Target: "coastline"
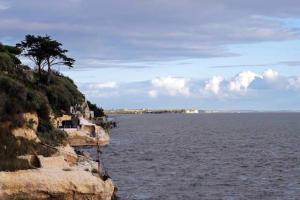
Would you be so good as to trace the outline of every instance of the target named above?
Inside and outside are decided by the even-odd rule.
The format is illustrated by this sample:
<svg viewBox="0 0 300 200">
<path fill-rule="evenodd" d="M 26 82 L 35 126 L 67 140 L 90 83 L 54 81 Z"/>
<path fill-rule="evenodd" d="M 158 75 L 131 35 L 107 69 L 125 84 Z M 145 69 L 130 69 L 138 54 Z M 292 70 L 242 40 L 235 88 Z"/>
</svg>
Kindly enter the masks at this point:
<svg viewBox="0 0 300 200">
<path fill-rule="evenodd" d="M 0 199 L 62 199 L 90 199 L 109 200 L 115 198 L 117 189 L 113 182 L 103 170 L 101 160 L 93 161 L 88 154 L 79 154 L 75 151 L 75 147 L 84 146 L 104 146 L 109 144 L 110 139 L 109 132 L 101 127 L 91 123 L 93 126 L 97 127 L 96 137 L 91 137 L 88 131 L 86 132 L 76 130 L 75 132 L 67 132 L 67 143 L 61 146 L 53 146 L 42 143 L 36 134 L 39 121 L 36 113 L 27 113 L 23 114 L 25 121 L 33 121 L 35 125 L 31 128 L 26 127 L 22 127 L 12 130 L 12 134 L 17 138 L 22 138 L 30 140 L 35 143 L 56 151 L 57 152 L 49 157 L 45 157 L 40 155 L 29 155 L 19 156 L 18 158 L 28 162 L 32 169 L 12 171 L 8 172 L 4 171 L 0 171 Z"/>
</svg>

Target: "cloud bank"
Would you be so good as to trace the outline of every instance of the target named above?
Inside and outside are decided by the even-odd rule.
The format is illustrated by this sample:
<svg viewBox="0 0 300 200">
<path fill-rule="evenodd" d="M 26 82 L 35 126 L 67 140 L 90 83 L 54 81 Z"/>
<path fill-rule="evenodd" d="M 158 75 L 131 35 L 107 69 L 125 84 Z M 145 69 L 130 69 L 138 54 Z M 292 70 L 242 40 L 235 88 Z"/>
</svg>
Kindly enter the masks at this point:
<svg viewBox="0 0 300 200">
<path fill-rule="evenodd" d="M 185 96 L 189 96 L 190 94 L 189 88 L 188 85 L 188 80 L 184 78 L 182 78 L 167 76 L 169 77 L 154 78 L 156 79 L 151 80 L 151 84 L 152 88 L 150 92 L 149 90 L 149 93 L 151 97 L 155 97 L 159 94 L 164 94 L 172 96 L 180 95 Z"/>
<path fill-rule="evenodd" d="M 132 62 L 149 60 L 156 61 L 192 58 L 208 58 L 238 56 L 239 52 L 234 52 L 228 47 L 238 44 L 246 44 L 275 41 L 300 40 L 299 28 L 287 26 L 283 19 L 300 18 L 300 2 L 293 0 L 267 0 L 263 1 L 259 0 L 246 1 L 234 0 L 221 1 L 217 0 L 204 1 L 184 0 L 174 0 L 170 1 L 164 0 L 143 1 L 139 0 L 91 0 L 87 1 L 75 0 L 67 0 L 63 1 L 55 0 L 49 1 L 29 0 L 25 1 L 11 0 L 8 5 L 5 1 L 0 1 L 0 38 L 10 36 L 12 42 L 19 42 L 28 32 L 38 34 L 50 34 L 64 43 L 78 59 L 79 63 L 78 67 L 106 67 L 101 61 L 104 59 L 113 61 Z M 121 67 L 114 63 L 106 63 L 108 67 Z"/>
<path fill-rule="evenodd" d="M 173 101 L 178 102 L 173 105 L 184 105 L 199 106 L 211 103 L 218 105 L 221 101 L 224 106 L 228 103 L 238 101 L 237 108 L 244 101 L 251 101 L 259 103 L 265 103 L 268 99 L 273 100 L 268 106 L 273 106 L 278 109 L 281 107 L 276 104 L 276 100 L 285 101 L 284 105 L 288 105 L 286 102 L 297 100 L 300 93 L 300 76 L 281 76 L 278 72 L 271 69 L 267 69 L 258 74 L 251 71 L 242 71 L 236 75 L 230 78 L 225 78 L 221 76 L 213 76 L 212 78 L 204 80 L 203 79 L 197 80 L 188 78 L 168 76 L 155 78 L 144 82 L 136 82 L 118 83 L 114 82 L 96 83 L 79 83 L 80 88 L 84 91 L 88 97 L 97 100 L 95 101 L 106 103 L 100 100 L 106 98 L 115 99 L 116 106 L 123 107 L 127 105 L 135 106 L 133 105 L 143 105 L 147 107 L 153 106 L 153 102 L 161 102 L 158 104 L 167 106 Z M 137 102 L 142 104 L 132 104 L 129 102 Z M 295 106 L 299 105 L 300 110 L 300 103 L 291 105 Z M 246 106 L 252 105 L 248 102 Z M 126 103 L 126 98 L 129 101 Z"/>
</svg>

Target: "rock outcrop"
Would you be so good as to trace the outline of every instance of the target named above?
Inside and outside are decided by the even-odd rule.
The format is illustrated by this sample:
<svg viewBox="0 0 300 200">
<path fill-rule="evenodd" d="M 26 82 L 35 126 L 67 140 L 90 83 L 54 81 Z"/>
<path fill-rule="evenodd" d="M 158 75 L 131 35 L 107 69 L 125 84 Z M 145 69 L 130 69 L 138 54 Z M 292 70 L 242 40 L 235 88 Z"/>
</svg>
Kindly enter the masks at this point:
<svg viewBox="0 0 300 200">
<path fill-rule="evenodd" d="M 28 155 L 18 156 L 19 159 L 26 160 L 32 167 L 37 169 L 14 171 L 16 172 L 0 172 L 0 199 L 11 200 L 19 199 L 26 200 L 42 200 L 47 199 L 70 200 L 79 200 L 83 199 L 94 200 L 110 200 L 114 195 L 116 189 L 111 179 L 104 180 L 100 178 L 98 170 L 98 164 L 88 158 L 83 156 L 79 157 L 69 143 L 68 145 L 55 147 L 58 151 L 50 157 L 46 157 L 39 155 Z M 17 137 L 21 137 L 31 141 L 40 142 L 40 141 L 36 133 L 39 121 L 36 113 L 25 113 L 23 116 L 25 122 L 23 126 L 12 130 L 12 134 Z M 72 145 L 72 137 L 74 143 L 81 144 L 89 144 L 94 145 L 98 143 L 95 137 L 89 137 L 86 130 L 71 132 L 69 132 L 68 137 Z M 109 143 L 109 136 L 105 136 L 107 133 L 100 127 L 95 127 L 98 133 L 98 137 L 102 142 Z"/>
<path fill-rule="evenodd" d="M 55 149 L 57 149 L 57 153 L 54 154 L 54 156 L 63 156 L 65 161 L 68 163 L 69 163 L 70 166 L 74 166 L 74 165 L 78 164 L 78 157 L 76 153 L 72 147 L 68 144 L 65 146 L 59 146 Z"/>
<path fill-rule="evenodd" d="M 31 140 L 36 142 L 40 142 L 40 140 L 37 136 L 35 131 L 30 128 L 24 127 L 20 127 L 22 128 L 17 128 L 12 130 L 12 134 L 16 137 L 20 137 L 25 138 L 28 140 Z"/>
<path fill-rule="evenodd" d="M 21 137 L 32 141 L 39 142 L 40 142 L 40 140 L 36 134 L 39 121 L 38 117 L 36 113 L 24 113 L 22 117 L 23 117 L 24 121 L 24 125 L 21 127 L 15 128 L 12 130 L 12 134 L 16 137 Z"/>
<path fill-rule="evenodd" d="M 25 170 L 14 172 L 0 172 L 0 199 L 10 200 L 14 199 L 31 200 L 58 199 L 65 200 L 80 200 L 84 199 L 95 200 L 110 200 L 112 197 L 115 189 L 111 178 L 104 181 L 97 177 L 86 171 L 73 169 L 65 170 L 67 169 L 50 168 L 44 169 L 42 168 L 37 170 Z"/>
<path fill-rule="evenodd" d="M 68 133 L 68 141 L 71 146 L 78 146 L 91 145 L 95 145 L 99 144 L 101 145 L 105 145 L 109 144 L 110 139 L 109 135 L 102 127 L 98 126 L 95 125 L 96 133 L 97 131 L 98 136 L 94 137 L 89 136 L 88 130 L 65 129 L 64 131 Z"/>
</svg>

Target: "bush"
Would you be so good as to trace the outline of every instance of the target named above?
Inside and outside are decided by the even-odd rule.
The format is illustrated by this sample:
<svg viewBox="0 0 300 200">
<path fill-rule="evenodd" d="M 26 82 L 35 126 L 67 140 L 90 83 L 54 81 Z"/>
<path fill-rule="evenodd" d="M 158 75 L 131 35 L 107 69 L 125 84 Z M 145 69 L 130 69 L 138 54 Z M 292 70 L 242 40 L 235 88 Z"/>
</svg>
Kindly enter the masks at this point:
<svg viewBox="0 0 300 200">
<path fill-rule="evenodd" d="M 20 127 L 25 126 L 32 127 L 33 123 L 29 121 L 26 125 L 22 115 L 29 112 L 38 114 L 39 122 L 37 134 L 41 142 L 53 146 L 57 146 L 65 143 L 68 135 L 62 131 L 54 129 L 50 121 L 49 114 L 61 115 L 63 113 L 69 113 L 71 107 L 80 104 L 84 101 L 84 97 L 72 80 L 55 71 L 51 75 L 50 82 L 46 81 L 39 81 L 46 77 L 47 72 L 42 71 L 42 77 L 39 77 L 38 71 L 32 70 L 26 66 L 20 65 L 20 60 L 15 56 L 21 54 L 20 49 L 12 46 L 5 46 L 0 43 L 0 170 L 10 170 L 27 169 L 31 167 L 29 163 L 25 160 L 18 159 L 18 156 L 27 154 L 49 156 L 56 152 L 56 150 L 35 142 L 27 140 L 23 138 L 16 138 L 11 134 L 11 130 L 16 127 Z"/>
<path fill-rule="evenodd" d="M 0 75 L 0 97 L 1 101 L 0 106 L 0 122 L 6 121 L 16 122 L 22 122 L 20 114 L 28 112 L 37 112 L 40 118 L 48 118 L 50 108 L 49 108 L 47 99 L 43 94 L 38 91 L 30 89 L 31 88 L 26 87 L 20 82 L 9 77 L 4 75 Z M 21 126 L 23 124 L 17 123 L 17 126 Z"/>
<path fill-rule="evenodd" d="M 32 169 L 33 167 L 29 164 L 27 160 L 20 159 L 14 158 L 9 158 L 7 159 L 1 160 L 0 167 L 0 171 L 14 171 L 21 170 Z"/>
<path fill-rule="evenodd" d="M 28 154 L 33 155 L 38 155 L 49 156 L 55 153 L 57 151 L 56 150 L 46 147 L 38 143 L 24 139 L 25 138 L 17 138 L 11 134 L 9 130 L 2 128 L 1 127 L 0 132 L 0 171 L 12 171 L 24 169 L 29 169 L 33 167 L 25 160 L 16 158 L 19 156 Z"/>
<path fill-rule="evenodd" d="M 48 98 L 50 104 L 55 114 L 60 115 L 62 114 L 62 111 L 69 113 L 70 107 L 76 105 L 76 104 L 80 104 L 84 101 L 84 97 L 82 93 L 79 92 L 76 85 L 68 78 L 61 75 L 52 75 L 51 81 L 49 86 L 45 86 L 46 94 Z"/>
<path fill-rule="evenodd" d="M 100 117 L 106 116 L 104 112 L 103 108 L 99 108 L 96 104 L 93 104 L 89 101 L 87 101 L 89 107 L 93 112 L 94 110 L 94 116 L 95 118 Z"/>
<path fill-rule="evenodd" d="M 1 52 L 0 53 L 0 70 L 7 71 L 11 69 L 13 66 L 14 68 L 14 61 L 7 53 Z"/>
<path fill-rule="evenodd" d="M 64 131 L 61 131 L 56 129 L 52 129 L 44 132 L 39 131 L 38 134 L 39 139 L 40 137 L 41 142 L 52 146 L 64 145 L 66 143 L 67 135 Z"/>
<path fill-rule="evenodd" d="M 2 45 L 0 42 L 0 70 L 11 71 L 13 71 L 16 66 L 16 65 L 21 64 L 20 60 L 15 56 L 21 54 L 21 50 L 19 48 L 11 46 L 6 45 Z"/>
</svg>

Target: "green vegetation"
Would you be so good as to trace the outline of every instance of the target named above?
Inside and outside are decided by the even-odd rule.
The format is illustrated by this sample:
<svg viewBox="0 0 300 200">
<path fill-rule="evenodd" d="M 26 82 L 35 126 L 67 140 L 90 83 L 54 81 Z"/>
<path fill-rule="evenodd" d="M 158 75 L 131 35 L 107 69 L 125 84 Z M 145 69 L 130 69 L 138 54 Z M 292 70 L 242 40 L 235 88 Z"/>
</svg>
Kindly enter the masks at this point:
<svg viewBox="0 0 300 200">
<path fill-rule="evenodd" d="M 22 119 L 20 118 L 20 114 L 28 112 L 37 112 L 39 116 L 45 118 L 49 113 L 48 101 L 44 95 L 40 92 L 28 87 L 21 82 L 12 78 L 8 75 L 0 74 L 0 96 L 1 100 L 0 107 L 0 122 L 11 121 L 14 127 L 23 125 Z"/>
<path fill-rule="evenodd" d="M 37 134 L 42 143 L 55 146 L 65 143 L 67 137 L 65 133 L 54 128 L 50 121 L 50 115 L 58 116 L 70 113 L 70 106 L 81 104 L 85 98 L 71 79 L 51 69 L 52 65 L 59 64 L 71 67 L 75 61 L 64 54 L 68 51 L 61 48 L 61 44 L 47 36 L 45 37 L 37 36 L 29 36 L 39 41 L 30 43 L 26 35 L 25 41 L 18 45 L 21 48 L 0 44 L 0 170 L 7 170 L 11 171 L 21 169 L 26 169 L 31 168 L 27 161 L 18 158 L 18 156 L 28 154 L 49 156 L 55 152 L 53 149 L 46 147 L 41 144 L 21 138 L 17 138 L 10 133 L 13 128 L 26 126 L 33 127 L 30 122 L 26 124 L 23 118 L 23 113 L 37 113 L 39 124 L 37 130 Z M 23 51 L 25 56 L 30 56 L 37 60 L 38 69 L 36 70 L 22 64 L 17 57 Z M 43 70 L 46 65 L 47 71 Z"/>
<path fill-rule="evenodd" d="M 39 76 L 39 81 L 44 81 L 42 75 L 42 71 L 47 65 L 47 76 L 46 83 L 50 83 L 50 76 L 52 71 L 51 67 L 55 65 L 64 65 L 72 68 L 75 61 L 73 58 L 69 58 L 66 54 L 68 50 L 62 48 L 62 44 L 55 40 L 54 40 L 49 36 L 42 36 L 26 35 L 25 40 L 16 45 L 24 52 L 23 55 L 27 57 L 33 61 L 37 67 Z"/>
<path fill-rule="evenodd" d="M 16 56 L 20 54 L 21 54 L 21 50 L 19 48 L 11 46 L 5 45 L 4 45 L 0 43 L 0 70 L 4 70 L 9 71 L 17 65 L 22 63 L 20 61 Z"/>
<path fill-rule="evenodd" d="M 0 128 L 0 133 L 0 171 L 13 171 L 21 169 L 28 169 L 32 168 L 32 167 L 28 161 L 22 159 L 18 159 L 17 156 L 26 155 L 26 154 L 39 155 L 49 156 L 54 153 L 55 153 L 55 150 L 46 147 L 41 144 L 30 141 L 23 138 L 16 138 L 11 134 L 9 130 Z M 38 167 L 36 164 L 34 167 Z"/>
<path fill-rule="evenodd" d="M 87 101 L 89 107 L 93 112 L 94 110 L 94 116 L 95 118 L 102 117 L 106 116 L 104 112 L 103 108 L 99 108 L 96 104 L 93 104 L 89 101 Z"/>
</svg>

